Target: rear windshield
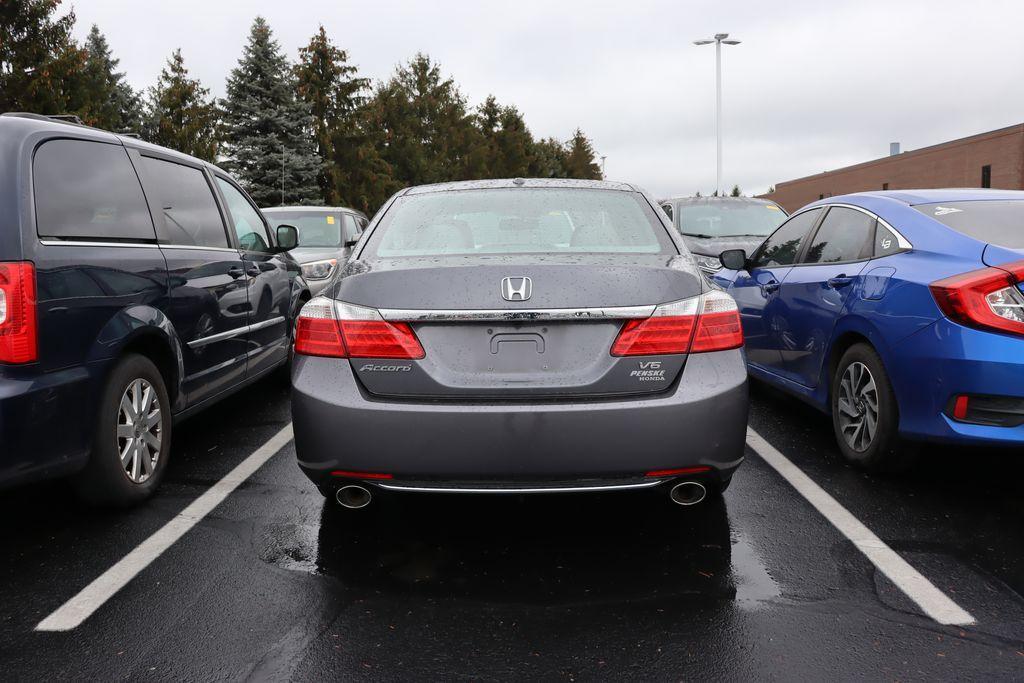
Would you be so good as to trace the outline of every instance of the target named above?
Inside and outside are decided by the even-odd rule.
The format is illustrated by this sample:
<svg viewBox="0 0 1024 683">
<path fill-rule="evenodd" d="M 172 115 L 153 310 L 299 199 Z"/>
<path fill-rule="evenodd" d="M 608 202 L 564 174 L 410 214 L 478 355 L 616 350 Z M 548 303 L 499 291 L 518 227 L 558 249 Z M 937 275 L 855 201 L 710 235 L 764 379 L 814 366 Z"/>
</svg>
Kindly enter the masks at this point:
<svg viewBox="0 0 1024 683">
<path fill-rule="evenodd" d="M 920 212 L 965 235 L 984 242 L 1004 247 L 1017 249 L 1024 248 L 1024 200 L 976 200 L 917 205 L 913 207 Z"/>
<path fill-rule="evenodd" d="M 620 253 L 677 254 L 665 228 L 649 204 L 638 193 L 590 189 L 507 188 L 503 189 L 452 191 L 400 197 L 372 233 L 366 254 L 383 258 L 446 255 L 492 255 L 526 253 Z"/>
<path fill-rule="evenodd" d="M 769 203 L 747 202 L 711 201 L 706 203 L 680 204 L 678 208 L 678 223 L 681 234 L 692 236 L 723 237 L 730 236 L 766 236 L 774 232 L 786 219 L 787 215 L 779 206 Z"/>
<path fill-rule="evenodd" d="M 344 241 L 343 226 L 343 217 L 341 212 L 327 211 L 304 211 L 300 212 L 268 211 L 264 213 L 273 230 L 281 225 L 290 225 L 296 228 L 299 234 L 299 246 L 304 247 L 341 247 Z"/>
</svg>

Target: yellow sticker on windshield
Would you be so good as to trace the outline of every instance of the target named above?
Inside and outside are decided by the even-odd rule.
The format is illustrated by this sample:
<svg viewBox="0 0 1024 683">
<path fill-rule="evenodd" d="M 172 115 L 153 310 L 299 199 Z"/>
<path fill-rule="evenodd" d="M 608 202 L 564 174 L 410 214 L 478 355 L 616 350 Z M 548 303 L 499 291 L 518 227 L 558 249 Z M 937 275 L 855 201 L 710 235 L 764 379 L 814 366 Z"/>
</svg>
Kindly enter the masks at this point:
<svg viewBox="0 0 1024 683">
<path fill-rule="evenodd" d="M 329 215 L 325 218 L 327 219 L 327 224 L 333 225 L 335 223 L 335 219 L 334 216 Z"/>
</svg>

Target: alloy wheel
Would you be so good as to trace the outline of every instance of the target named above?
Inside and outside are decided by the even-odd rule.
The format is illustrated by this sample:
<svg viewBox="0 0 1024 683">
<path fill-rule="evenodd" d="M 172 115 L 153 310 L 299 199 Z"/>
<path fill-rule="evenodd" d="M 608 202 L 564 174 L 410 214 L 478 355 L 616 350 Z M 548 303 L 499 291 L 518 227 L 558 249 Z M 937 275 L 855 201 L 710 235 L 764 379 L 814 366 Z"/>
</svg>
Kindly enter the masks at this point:
<svg viewBox="0 0 1024 683">
<path fill-rule="evenodd" d="M 129 480 L 137 484 L 145 483 L 153 474 L 161 454 L 162 430 L 161 407 L 156 389 L 146 379 L 138 378 L 128 384 L 121 398 L 118 414 L 116 437 L 122 468 Z"/>
<path fill-rule="evenodd" d="M 848 445 L 857 452 L 864 452 L 871 446 L 877 430 L 879 410 L 877 389 L 873 376 L 866 365 L 858 361 L 850 364 L 844 372 L 840 384 L 837 403 L 839 424 L 842 435 Z"/>
</svg>

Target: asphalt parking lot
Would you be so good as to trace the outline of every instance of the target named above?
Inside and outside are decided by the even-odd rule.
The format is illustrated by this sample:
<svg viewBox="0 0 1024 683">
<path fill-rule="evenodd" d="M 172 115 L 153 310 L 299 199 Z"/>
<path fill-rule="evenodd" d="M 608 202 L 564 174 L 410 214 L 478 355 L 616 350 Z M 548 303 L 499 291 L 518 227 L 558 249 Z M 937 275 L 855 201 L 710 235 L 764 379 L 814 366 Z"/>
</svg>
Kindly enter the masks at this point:
<svg viewBox="0 0 1024 683">
<path fill-rule="evenodd" d="M 1024 670 L 1024 549 L 1021 538 L 1024 467 L 1017 453 L 929 449 L 917 469 L 900 477 L 872 477 L 845 466 L 836 451 L 828 421 L 789 397 L 755 384 L 750 427 L 976 623 L 940 625 L 868 559 L 871 543 L 853 543 L 752 448 L 722 503 L 684 510 L 650 494 L 539 498 L 407 497 L 347 513 L 322 498 L 297 469 L 289 441 L 206 515 L 188 521 L 181 536 L 69 631 L 39 631 L 37 626 L 167 525 L 289 424 L 289 391 L 280 381 L 265 381 L 178 428 L 168 475 L 156 498 L 129 512 L 96 511 L 80 505 L 59 482 L 5 492 L 1 499 L 4 591 L 0 592 L 0 667 L 6 679 L 343 679 L 443 678 L 850 679 L 1020 678 Z"/>
</svg>

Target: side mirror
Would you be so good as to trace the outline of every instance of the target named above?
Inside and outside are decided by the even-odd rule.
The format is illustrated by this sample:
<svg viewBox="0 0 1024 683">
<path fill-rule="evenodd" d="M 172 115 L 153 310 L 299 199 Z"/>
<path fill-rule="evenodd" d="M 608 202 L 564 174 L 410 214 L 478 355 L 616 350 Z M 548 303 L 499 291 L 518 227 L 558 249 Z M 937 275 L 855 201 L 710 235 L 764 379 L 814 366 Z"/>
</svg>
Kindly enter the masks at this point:
<svg viewBox="0 0 1024 683">
<path fill-rule="evenodd" d="M 746 267 L 747 257 L 745 250 L 741 249 L 732 249 L 721 252 L 719 259 L 725 269 L 734 270 L 742 270 Z"/>
<path fill-rule="evenodd" d="M 276 229 L 276 234 L 278 250 L 283 251 L 287 251 L 298 247 L 298 232 L 296 228 L 290 225 L 279 225 Z"/>
<path fill-rule="evenodd" d="M 343 245 L 346 248 L 354 247 L 358 242 L 358 237 L 357 239 L 349 240 L 344 242 Z"/>
</svg>

